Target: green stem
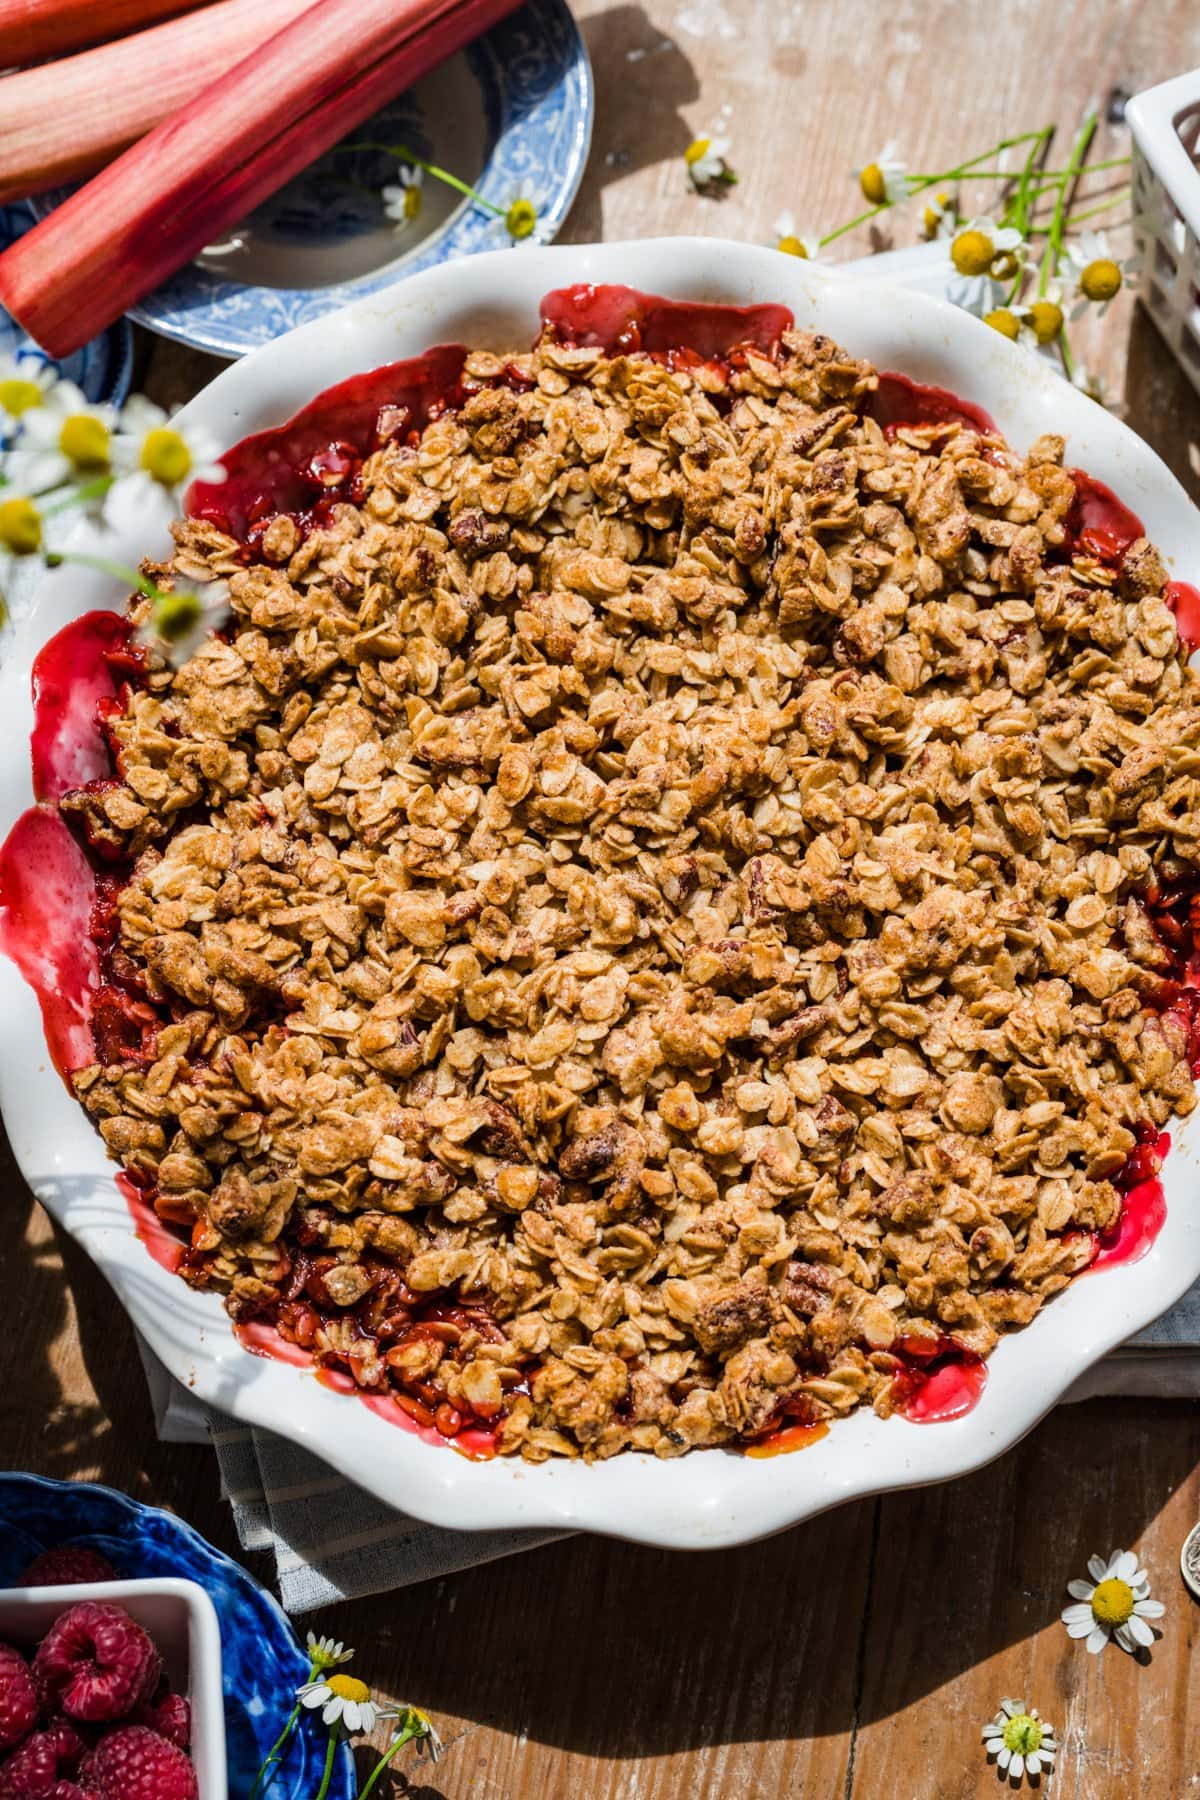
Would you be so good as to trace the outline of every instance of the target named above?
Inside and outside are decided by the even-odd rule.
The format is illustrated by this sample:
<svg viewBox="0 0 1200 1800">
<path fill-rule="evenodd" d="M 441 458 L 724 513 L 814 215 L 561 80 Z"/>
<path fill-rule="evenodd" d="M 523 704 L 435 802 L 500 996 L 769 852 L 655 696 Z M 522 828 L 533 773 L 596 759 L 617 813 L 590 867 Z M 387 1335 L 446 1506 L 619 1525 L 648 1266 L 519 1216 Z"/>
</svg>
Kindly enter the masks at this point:
<svg viewBox="0 0 1200 1800">
<path fill-rule="evenodd" d="M 447 185 L 497 217 L 505 217 L 505 210 L 487 199 L 471 186 L 451 173 L 424 159 L 403 144 L 390 145 L 369 141 L 339 146 L 342 151 L 372 150 L 394 156 L 403 162 L 419 167 L 426 173 Z"/>
<path fill-rule="evenodd" d="M 88 568 L 110 576 L 122 583 L 133 587 L 145 597 L 155 600 L 161 600 L 169 597 L 168 593 L 140 574 L 119 563 L 83 552 L 66 551 L 47 553 L 48 566 L 58 566 L 64 563 Z"/>
<path fill-rule="evenodd" d="M 339 1728 L 336 1721 L 330 1729 L 321 1785 L 314 1800 L 326 1800 L 332 1777 L 335 1756 L 339 1740 Z"/>
<path fill-rule="evenodd" d="M 1085 158 L 1098 124 L 1098 116 L 1094 112 L 1085 119 L 1060 182 L 1054 210 L 1048 230 L 1046 248 L 1043 255 L 1039 275 L 1038 297 L 1045 297 L 1052 274 L 1056 272 L 1063 245 L 1064 226 L 1070 196 L 1082 170 Z"/>
<path fill-rule="evenodd" d="M 1078 224 L 1107 211 L 1127 200 L 1132 192 L 1131 188 L 1127 187 L 1120 190 L 1109 199 L 1089 207 L 1082 212 L 1070 214 L 1064 221 L 1064 229 L 1069 232 Z"/>
<path fill-rule="evenodd" d="M 1012 148 L 1041 137 L 1042 132 L 1030 132 L 1001 142 L 950 170 L 936 174 L 908 176 L 909 192 L 904 199 L 910 199 L 932 186 L 943 182 L 950 183 L 968 177 L 968 173 L 1006 149 Z M 883 201 L 863 212 L 818 240 L 818 245 L 822 248 L 902 202 Z"/>
<path fill-rule="evenodd" d="M 1075 371 L 1074 360 L 1067 339 L 1066 330 L 1059 332 L 1058 345 L 1065 373 L 1068 380 L 1073 380 Z"/>
<path fill-rule="evenodd" d="M 403 1730 L 395 1739 L 372 1772 L 359 1794 L 359 1800 L 366 1800 L 382 1774 L 402 1747 L 418 1735 L 407 1723 Z"/>
<path fill-rule="evenodd" d="M 272 1767 L 281 1762 L 283 1751 L 296 1728 L 301 1710 L 300 1702 L 297 1701 L 288 1717 L 284 1727 L 257 1774 L 247 1800 L 257 1800 Z M 315 1676 L 317 1665 L 313 1663 L 307 1679 L 311 1681 Z"/>
<path fill-rule="evenodd" d="M 42 509 L 43 517 L 51 517 L 79 504 L 85 504 L 95 498 L 99 498 L 106 494 L 113 484 L 115 477 L 109 473 L 96 478 L 53 504 Z M 51 493 L 55 490 L 44 490 Z"/>
</svg>

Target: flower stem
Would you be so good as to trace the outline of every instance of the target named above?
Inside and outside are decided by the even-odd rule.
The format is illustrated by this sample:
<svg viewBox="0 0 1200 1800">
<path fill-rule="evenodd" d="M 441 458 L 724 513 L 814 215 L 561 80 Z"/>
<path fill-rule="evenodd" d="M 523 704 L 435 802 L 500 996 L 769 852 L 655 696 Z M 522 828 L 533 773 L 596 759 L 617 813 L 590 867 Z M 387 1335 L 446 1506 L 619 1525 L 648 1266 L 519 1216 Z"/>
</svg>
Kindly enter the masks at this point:
<svg viewBox="0 0 1200 1800">
<path fill-rule="evenodd" d="M 1083 212 L 1070 214 L 1064 221 L 1064 230 L 1069 231 L 1079 224 L 1111 209 L 1127 200 L 1132 192 L 1130 186 L 1119 190 L 1110 198 L 1087 208 Z"/>
<path fill-rule="evenodd" d="M 296 1728 L 301 1710 L 299 1701 L 294 1706 L 279 1736 L 272 1747 L 257 1774 L 248 1796 L 246 1800 L 257 1800 L 272 1767 L 281 1762 L 283 1751 Z M 316 1672 L 315 1663 L 310 1670 L 308 1680 L 312 1680 Z"/>
<path fill-rule="evenodd" d="M 1051 127 L 1006 139 L 950 170 L 934 174 L 912 175 L 908 177 L 910 191 L 905 198 L 910 199 L 938 183 L 955 181 L 961 178 L 970 178 L 969 173 L 1004 150 L 1038 139 Z M 884 200 L 818 239 L 818 245 L 822 248 L 896 205 L 905 203 Z"/>
<path fill-rule="evenodd" d="M 332 1777 L 335 1756 L 339 1740 L 339 1727 L 336 1721 L 330 1729 L 321 1785 L 314 1800 L 326 1800 Z"/>
<path fill-rule="evenodd" d="M 167 591 L 159 588 L 147 578 L 119 563 L 82 552 L 65 551 L 46 553 L 47 566 L 56 567 L 64 563 L 88 568 L 110 576 L 122 583 L 133 587 L 146 598 L 161 600 L 169 597 Z"/>
<path fill-rule="evenodd" d="M 1097 128 L 1098 116 L 1093 111 L 1086 119 L 1077 137 L 1066 168 L 1059 182 L 1055 207 L 1047 232 L 1047 241 L 1040 268 L 1038 289 L 1039 297 L 1045 297 L 1052 275 L 1057 269 L 1062 252 L 1065 222 L 1070 196 L 1082 170 L 1087 151 Z"/>
<path fill-rule="evenodd" d="M 354 144 L 339 146 L 342 151 L 372 150 L 394 156 L 400 161 L 420 167 L 424 172 L 458 192 L 497 217 L 505 217 L 505 210 L 487 199 L 471 186 L 451 173 L 424 159 L 403 144 L 390 145 L 377 142 L 355 142 Z"/>
<path fill-rule="evenodd" d="M 93 499 L 102 497 L 111 487 L 115 478 L 109 473 L 96 478 L 50 505 L 41 509 L 44 518 L 52 517 L 78 504 L 85 504 Z"/>
<path fill-rule="evenodd" d="M 388 1748 L 360 1791 L 358 1800 L 366 1800 L 380 1777 L 401 1748 L 418 1735 L 407 1722 L 405 1727 Z"/>
</svg>

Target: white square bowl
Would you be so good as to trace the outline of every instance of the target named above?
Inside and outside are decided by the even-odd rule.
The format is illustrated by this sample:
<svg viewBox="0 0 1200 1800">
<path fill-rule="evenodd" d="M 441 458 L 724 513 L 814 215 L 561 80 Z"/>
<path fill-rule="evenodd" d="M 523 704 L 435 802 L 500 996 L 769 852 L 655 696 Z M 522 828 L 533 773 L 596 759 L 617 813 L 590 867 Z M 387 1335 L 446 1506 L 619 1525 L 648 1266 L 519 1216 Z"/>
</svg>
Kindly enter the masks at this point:
<svg viewBox="0 0 1200 1800">
<path fill-rule="evenodd" d="M 199 1584 L 179 1578 L 150 1578 L 99 1583 L 0 1589 L 0 1641 L 10 1642 L 24 1653 L 43 1637 L 54 1621 L 73 1606 L 85 1601 L 118 1604 L 150 1634 L 161 1654 L 172 1689 L 186 1696 L 191 1708 L 191 1757 L 195 1768 L 200 1800 L 228 1800 L 220 1632 L 213 1601 Z"/>
</svg>

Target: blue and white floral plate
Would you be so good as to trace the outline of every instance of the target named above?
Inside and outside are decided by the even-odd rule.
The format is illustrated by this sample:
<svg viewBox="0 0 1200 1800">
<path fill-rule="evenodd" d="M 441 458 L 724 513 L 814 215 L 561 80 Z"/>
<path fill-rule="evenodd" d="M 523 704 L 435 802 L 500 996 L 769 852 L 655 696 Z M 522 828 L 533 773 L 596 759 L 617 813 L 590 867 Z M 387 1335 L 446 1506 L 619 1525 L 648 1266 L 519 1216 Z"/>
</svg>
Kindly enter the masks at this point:
<svg viewBox="0 0 1200 1800">
<path fill-rule="evenodd" d="M 243 1800 L 290 1712 L 294 1690 L 308 1675 L 309 1663 L 279 1606 L 248 1574 L 177 1517 L 99 1485 L 59 1482 L 28 1474 L 0 1473 L 0 1587 L 14 1585 L 23 1570 L 40 1551 L 67 1542 L 82 1542 L 104 1554 L 122 1577 L 183 1577 L 203 1586 L 215 1604 L 221 1635 L 230 1800 Z M 317 1715 L 306 1713 L 263 1800 L 309 1800 L 319 1787 L 328 1739 Z M 357 1787 L 349 1746 L 340 1748 L 329 1793 L 332 1800 L 351 1800 Z"/>
<path fill-rule="evenodd" d="M 585 167 L 592 129 L 593 91 L 588 52 L 565 0 L 527 0 L 526 4 L 430 73 L 259 208 L 221 244 L 212 246 L 149 296 L 130 316 L 155 332 L 218 355 L 235 357 L 431 265 L 507 244 L 504 222 L 430 177 L 423 182 L 419 217 L 399 231 L 383 211 L 380 190 L 397 181 L 398 158 L 368 146 L 402 144 L 458 177 L 503 210 L 519 195 L 535 204 L 542 241 L 555 236 L 574 198 Z M 64 197 L 58 192 L 33 202 L 44 214 Z"/>
<path fill-rule="evenodd" d="M 66 378 L 74 382 L 93 404 L 108 402 L 119 406 L 127 397 L 131 387 L 133 368 L 133 335 L 129 320 L 124 319 L 56 366 Z M 0 307 L 0 353 L 36 357 L 42 364 L 51 360 L 4 310 Z M 5 249 L 34 225 L 38 216 L 31 201 L 0 207 L 0 250 Z"/>
</svg>

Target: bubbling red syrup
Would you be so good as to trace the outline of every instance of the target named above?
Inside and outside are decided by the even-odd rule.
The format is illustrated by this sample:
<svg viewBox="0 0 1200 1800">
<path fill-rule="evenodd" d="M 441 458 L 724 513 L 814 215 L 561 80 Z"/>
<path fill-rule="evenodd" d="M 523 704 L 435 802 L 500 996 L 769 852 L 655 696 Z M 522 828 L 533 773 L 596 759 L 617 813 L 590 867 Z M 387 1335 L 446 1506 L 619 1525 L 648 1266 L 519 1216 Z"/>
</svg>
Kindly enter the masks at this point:
<svg viewBox="0 0 1200 1800">
<path fill-rule="evenodd" d="M 132 627 L 128 618 L 111 611 L 92 611 L 72 622 L 48 641 L 34 662 L 32 676 L 35 725 L 31 741 L 34 792 L 37 800 L 55 802 L 67 791 L 113 774 L 111 756 L 98 724 L 103 712 L 111 708 L 130 672 Z"/>
<path fill-rule="evenodd" d="M 1080 469 L 1069 469 L 1075 488 L 1075 496 L 1066 521 L 1066 549 L 1069 555 L 1082 551 L 1107 564 L 1118 567 L 1131 544 L 1145 534 L 1141 520 L 1103 483 Z"/>
<path fill-rule="evenodd" d="M 984 409 L 943 388 L 918 382 L 898 373 L 888 371 L 879 373 L 877 389 L 866 397 L 862 410 L 863 416 L 873 419 L 891 437 L 905 427 L 958 424 L 965 426 L 985 436 L 998 435 L 996 423 Z"/>
<path fill-rule="evenodd" d="M 546 294 L 541 303 L 541 318 L 563 344 L 597 347 L 612 355 L 642 352 L 658 357 L 675 357 L 688 353 L 700 361 L 730 362 L 748 347 L 774 357 L 782 334 L 793 327 L 795 317 L 786 306 L 767 304 L 743 306 L 674 301 L 616 284 L 579 284 Z"/>
<path fill-rule="evenodd" d="M 983 1358 L 958 1343 L 952 1336 L 941 1335 L 932 1339 L 914 1334 L 899 1336 L 891 1350 L 903 1365 L 893 1382 L 892 1395 L 894 1409 L 911 1422 L 922 1424 L 941 1423 L 965 1416 L 977 1404 L 987 1383 L 987 1367 Z"/>
<path fill-rule="evenodd" d="M 33 806 L 16 821 L 0 853 L 0 948 L 16 965 L 38 999 L 50 1056 L 63 1078 L 96 1060 L 91 1020 L 94 998 L 101 984 L 100 958 L 90 930 L 96 876 L 84 853 L 56 810 Z"/>
<path fill-rule="evenodd" d="M 1175 615 L 1178 637 L 1191 653 L 1200 647 L 1200 590 L 1186 582 L 1176 581 L 1168 584 L 1165 590 L 1165 600 Z"/>
</svg>

